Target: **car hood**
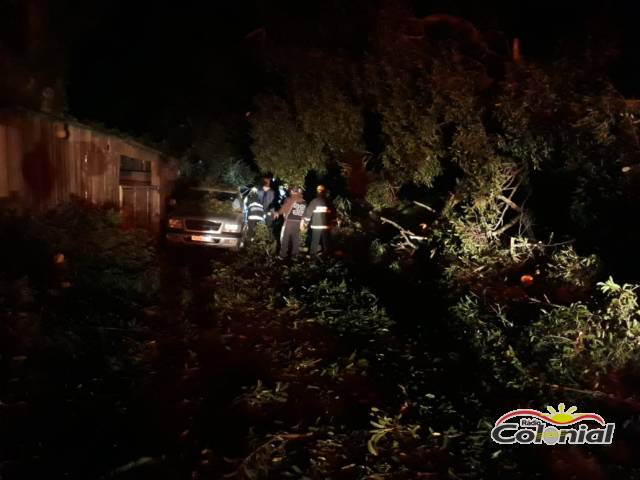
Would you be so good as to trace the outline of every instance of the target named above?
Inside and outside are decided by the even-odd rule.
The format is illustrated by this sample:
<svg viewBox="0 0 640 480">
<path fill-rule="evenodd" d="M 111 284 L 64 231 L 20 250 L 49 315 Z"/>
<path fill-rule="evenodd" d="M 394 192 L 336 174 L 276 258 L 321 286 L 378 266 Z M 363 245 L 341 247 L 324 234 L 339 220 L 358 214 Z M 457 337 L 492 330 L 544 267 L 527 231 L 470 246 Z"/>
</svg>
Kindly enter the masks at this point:
<svg viewBox="0 0 640 480">
<path fill-rule="evenodd" d="M 202 207 L 195 207 L 192 205 L 183 205 L 175 207 L 168 215 L 169 217 L 176 218 L 193 218 L 222 221 L 231 222 L 238 222 L 242 220 L 243 215 L 239 212 L 218 212 Z"/>
<path fill-rule="evenodd" d="M 226 213 L 196 212 L 192 211 L 188 212 L 178 212 L 174 211 L 169 214 L 169 218 L 195 218 L 203 220 L 217 221 L 222 222 L 228 223 L 233 222 L 242 222 L 242 213 Z"/>
</svg>

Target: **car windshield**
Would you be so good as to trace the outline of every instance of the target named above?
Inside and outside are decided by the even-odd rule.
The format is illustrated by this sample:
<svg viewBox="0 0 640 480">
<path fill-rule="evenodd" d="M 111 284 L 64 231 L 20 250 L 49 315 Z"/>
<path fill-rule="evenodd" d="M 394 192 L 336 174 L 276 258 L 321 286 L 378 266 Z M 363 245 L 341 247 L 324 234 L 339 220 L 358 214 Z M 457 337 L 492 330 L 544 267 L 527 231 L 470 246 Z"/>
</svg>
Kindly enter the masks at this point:
<svg viewBox="0 0 640 480">
<path fill-rule="evenodd" d="M 210 190 L 189 189 L 185 193 L 183 200 L 188 201 L 207 201 L 212 200 L 222 202 L 233 202 L 237 198 L 237 194 L 235 193 L 223 191 Z"/>
<path fill-rule="evenodd" d="M 187 189 L 182 195 L 178 195 L 177 204 L 181 210 L 190 211 L 204 211 L 223 214 L 236 212 L 241 209 L 241 205 L 238 199 L 238 194 L 231 192 L 214 190 L 196 189 Z"/>
</svg>

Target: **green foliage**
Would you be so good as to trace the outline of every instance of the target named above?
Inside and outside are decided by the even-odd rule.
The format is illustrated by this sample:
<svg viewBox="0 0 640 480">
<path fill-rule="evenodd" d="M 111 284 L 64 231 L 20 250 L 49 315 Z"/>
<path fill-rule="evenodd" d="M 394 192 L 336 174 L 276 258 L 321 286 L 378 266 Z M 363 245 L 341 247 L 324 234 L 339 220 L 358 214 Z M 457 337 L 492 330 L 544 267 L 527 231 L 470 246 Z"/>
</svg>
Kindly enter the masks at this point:
<svg viewBox="0 0 640 480">
<path fill-rule="evenodd" d="M 325 167 L 325 157 L 322 150 L 322 145 L 316 138 L 304 131 L 296 118 L 291 106 L 283 99 L 274 95 L 263 95 L 255 100 L 258 109 L 251 117 L 253 143 L 252 147 L 256 161 L 262 171 L 271 172 L 290 183 L 303 185 L 306 174 L 311 170 L 323 171 Z"/>
<path fill-rule="evenodd" d="M 342 151 L 366 149 L 374 153 L 367 164 L 369 184 L 365 201 L 376 211 L 396 206 L 416 191 L 436 200 L 428 203 L 439 208 L 425 213 L 424 240 L 405 250 L 418 270 L 426 265 L 439 276 L 434 281 L 450 293 L 447 298 L 446 349 L 454 350 L 476 374 L 469 379 L 477 396 L 477 423 L 453 422 L 437 430 L 422 417 L 422 427 L 419 443 L 433 447 L 442 445 L 426 435 L 425 423 L 441 434 L 451 428 L 451 450 L 463 455 L 471 476 L 491 477 L 490 468 L 518 468 L 487 441 L 487 426 L 495 412 L 495 397 L 505 394 L 522 404 L 541 399 L 541 391 L 548 383 L 607 391 L 605 379 L 611 372 L 627 372 L 637 361 L 637 301 L 633 286 L 605 282 L 597 293 L 592 290 L 602 268 L 596 256 L 579 256 L 573 248 L 541 244 L 537 239 L 558 236 L 563 239 L 586 233 L 606 246 L 613 233 L 613 213 L 624 204 L 621 166 L 637 163 L 637 139 L 620 95 L 587 65 L 515 63 L 462 46 L 455 38 L 440 42 L 425 38 L 408 40 L 417 22 L 402 7 L 384 6 L 376 13 L 370 47 L 365 56 L 339 59 L 340 68 L 321 70 L 322 88 L 285 59 L 279 59 L 280 95 L 259 100 L 261 115 L 253 125 L 256 158 L 274 148 L 268 158 L 293 149 L 285 143 L 291 139 L 308 153 L 301 163 L 293 165 L 294 154 L 265 165 L 287 175 L 319 169 Z M 287 306 L 340 331 L 386 332 L 384 316 L 378 319 L 376 298 L 351 286 L 350 280 L 331 264 L 309 264 L 285 268 L 282 279 Z M 402 451 L 393 433 L 419 423 L 391 414 L 382 415 L 368 439 L 372 473 L 393 477 L 404 468 L 393 461 Z M 399 277 L 407 274 L 404 259 L 388 258 L 393 245 L 376 240 L 370 248 L 374 263 L 386 262 Z M 474 402 L 446 396 L 438 413 L 460 412 Z M 425 393 L 417 380 L 425 371 L 412 367 L 408 390 Z M 437 408 L 422 398 L 414 400 L 425 410 Z M 532 286 L 520 281 L 522 274 L 535 276 Z M 345 68 L 359 73 L 350 79 L 339 73 Z M 495 76 L 497 62 L 503 74 Z M 366 121 L 358 121 L 358 109 Z"/>
<path fill-rule="evenodd" d="M 392 324 L 383 308 L 378 306 L 377 298 L 365 288 L 350 288 L 346 281 L 335 282 L 329 279 L 325 279 L 314 285 L 309 285 L 299 299 L 315 314 L 316 321 L 327 325 L 338 332 L 353 333 L 364 335 L 380 335 L 388 332 L 388 327 Z"/>
<path fill-rule="evenodd" d="M 264 268 L 273 268 L 275 260 L 272 255 L 275 253 L 275 240 L 272 231 L 268 228 L 264 222 L 259 222 L 256 226 L 253 236 L 247 239 L 245 253 L 244 251 L 245 259 L 250 263 L 255 262 Z"/>
<path fill-rule="evenodd" d="M 212 164 L 202 184 L 203 186 L 228 185 L 234 187 L 251 185 L 254 181 L 256 177 L 256 173 L 247 163 L 240 159 L 232 157 L 226 157 L 228 158 L 219 160 Z"/>
<path fill-rule="evenodd" d="M 376 58 L 369 65 L 365 65 L 365 76 L 360 85 L 361 93 L 369 105 L 379 116 L 384 137 L 385 147 L 383 154 L 384 169 L 396 184 L 413 182 L 425 185 L 431 185 L 434 179 L 442 170 L 441 163 L 444 153 L 442 131 L 437 118 L 429 108 L 432 101 L 429 85 L 424 77 L 412 78 L 417 69 L 405 70 Z"/>
<path fill-rule="evenodd" d="M 369 251 L 371 259 L 374 263 L 378 263 L 383 259 L 389 248 L 387 244 L 378 239 L 374 239 L 371 243 Z"/>
<path fill-rule="evenodd" d="M 552 74 L 532 64 L 521 68 L 511 70 L 502 85 L 502 90 L 497 99 L 495 106 L 495 115 L 503 130 L 496 136 L 496 144 L 500 152 L 509 158 L 524 162 L 536 169 L 541 168 L 545 162 L 549 160 L 554 150 L 553 131 L 550 127 L 553 121 L 557 121 L 560 115 L 558 107 L 563 100 L 561 93 L 557 91 Z"/>
<path fill-rule="evenodd" d="M 439 226 L 473 256 L 505 243 L 510 236 L 535 237 L 534 224 L 538 216 L 551 219 L 563 233 L 607 231 L 614 209 L 619 208 L 622 197 L 621 165 L 636 162 L 638 141 L 621 96 L 587 64 L 563 60 L 543 66 L 530 62 L 514 64 L 508 59 L 486 54 L 486 46 L 479 40 L 471 47 L 454 34 L 446 40 L 409 40 L 419 23 L 407 9 L 395 5 L 380 7 L 368 28 L 375 33 L 365 56 L 349 56 L 317 49 L 305 57 L 297 50 L 276 45 L 269 52 L 270 65 L 277 79 L 273 86 L 277 94 L 262 95 L 256 98 L 257 111 L 251 116 L 254 154 L 261 169 L 274 171 L 278 176 L 300 182 L 309 171 L 322 171 L 328 160 L 338 160 L 344 152 L 370 150 L 376 154 L 366 168 L 379 179 L 368 186 L 367 202 L 376 210 L 394 206 L 402 186 L 429 188 L 446 206 Z M 561 189 L 535 191 L 538 179 L 542 185 L 551 181 L 566 185 Z M 505 75 L 493 77 L 498 62 Z M 546 224 L 537 226 L 547 236 Z"/>
<path fill-rule="evenodd" d="M 498 305 L 484 304 L 477 296 L 466 296 L 457 302 L 451 310 L 457 325 L 457 335 L 466 339 L 465 343 L 469 346 L 476 357 L 483 371 L 491 373 L 483 376 L 483 380 L 485 388 L 498 385 L 505 387 L 520 389 L 526 387 L 531 379 L 523 365 L 517 345 L 518 333 L 514 323 L 508 317 L 508 308 Z"/>
<path fill-rule="evenodd" d="M 574 302 L 568 305 L 553 305 L 546 300 L 529 305 L 526 309 L 518 304 L 526 300 L 526 296 L 519 296 L 500 304 L 492 302 L 490 295 L 483 297 L 476 295 L 464 297 L 452 307 L 453 329 L 464 344 L 470 347 L 485 370 L 492 373 L 483 380 L 491 388 L 503 388 L 526 390 L 546 382 L 580 388 L 601 389 L 605 378 L 613 372 L 635 371 L 638 355 L 637 345 L 640 340 L 640 321 L 635 285 L 618 285 L 611 278 L 598 284 L 599 290 L 590 302 Z M 595 257 L 578 257 L 570 247 L 564 247 L 551 254 L 549 262 L 549 281 L 558 280 L 584 290 L 593 289 L 594 268 L 598 265 Z M 485 289 L 501 289 L 505 292 L 513 287 L 502 286 L 490 287 L 491 277 L 485 279 Z"/>
<path fill-rule="evenodd" d="M 394 322 L 376 294 L 356 279 L 345 264 L 329 258 L 298 258 L 283 265 L 274 255 L 275 241 L 265 225 L 259 224 L 245 251 L 226 264 L 218 261 L 211 279 L 215 284 L 203 308 L 224 330 L 214 347 L 230 353 L 248 339 L 231 330 L 234 320 L 254 336 L 242 352 L 259 353 L 271 361 L 255 369 L 272 377 L 264 381 L 253 378 L 237 397 L 234 406 L 252 411 L 285 409 L 305 396 L 313 397 L 318 418 L 298 417 L 299 404 L 286 420 L 262 421 L 250 434 L 251 451 L 237 465 L 236 475 L 248 478 L 415 478 L 417 474 L 446 478 L 523 478 L 521 458 L 490 443 L 488 430 L 507 400 L 513 406 L 549 399 L 540 392 L 550 384 L 610 393 L 612 377 L 637 372 L 640 323 L 636 286 L 606 280 L 593 289 L 601 269 L 596 256 L 579 256 L 573 248 L 541 245 L 534 237 L 549 226 L 538 220 L 552 217 L 563 233 L 607 231 L 612 210 L 622 201 L 621 167 L 637 159 L 637 140 L 620 94 L 583 66 L 518 64 L 469 50 L 453 41 L 407 40 L 414 19 L 399 7 L 379 10 L 365 56 L 310 49 L 306 57 L 294 48 L 268 54 L 274 92 L 258 95 L 249 118 L 256 166 L 290 182 L 302 184 L 309 172 L 321 173 L 348 152 L 371 150 L 366 201 L 376 211 L 398 206 L 408 191 L 427 192 L 441 208 L 426 213 L 425 239 L 403 258 L 391 257 L 392 246 L 377 238 L 369 246 L 374 263 L 388 262 L 396 280 L 416 275 L 415 291 L 419 298 L 428 267 L 429 282 L 449 293 L 443 298 L 428 297 L 436 314 L 418 323 L 408 336 L 392 330 Z M 157 298 L 157 255 L 148 240 L 138 232 L 121 231 L 115 212 L 77 204 L 33 220 L 9 215 L 0 222 L 0 238 L 14 242 L 2 258 L 14 273 L 0 279 L 2 305 L 27 310 L 26 326 L 38 325 L 34 306 L 47 292 L 51 278 L 35 280 L 35 268 L 18 269 L 20 263 L 41 265 L 57 253 L 65 254 L 70 297 L 85 307 L 79 314 L 95 322 L 111 315 L 111 308 L 150 302 Z M 249 184 L 255 175 L 243 162 L 223 126 L 214 124 L 200 134 L 183 169 L 184 177 L 202 184 Z M 111 353 L 106 360 L 115 372 L 145 352 L 141 342 L 120 342 L 123 359 Z M 375 402 L 385 403 L 371 409 L 371 424 L 356 419 L 346 426 L 339 415 L 353 402 L 359 411 Z M 177 293 L 180 311 L 196 309 L 200 294 L 191 283 Z M 370 384 L 398 386 L 403 395 L 368 396 Z M 345 195 L 334 201 L 342 224 L 352 216 L 351 202 Z M 109 326 L 137 328 L 136 320 L 120 318 Z M 540 268 L 530 289 L 519 280 L 523 273 L 532 274 Z M 363 394 L 344 396 L 345 389 L 363 383 Z M 5 333 L 19 323 L 10 313 L 12 323 L 0 322 Z M 537 188 L 556 179 L 563 189 Z M 581 298 L 553 302 L 568 291 Z M 14 244 L 25 241 L 21 255 L 12 255 Z M 491 73 L 498 62 L 504 74 L 494 79 Z M 64 340 L 73 346 L 78 340 L 70 334 Z M 420 297 L 414 305 L 422 310 L 426 301 Z"/>
<path fill-rule="evenodd" d="M 279 382 L 271 389 L 265 386 L 262 381 L 258 380 L 257 384 L 253 388 L 249 389 L 242 395 L 235 400 L 235 403 L 240 403 L 255 409 L 263 408 L 267 405 L 282 403 L 286 403 L 288 398 L 287 391 L 288 385 Z"/>
<path fill-rule="evenodd" d="M 349 275 L 344 265 L 332 260 L 313 260 L 309 262 L 295 263 L 285 268 L 282 274 L 283 280 L 283 288 L 288 291 L 287 298 L 290 304 L 295 304 L 316 321 L 341 334 L 372 336 L 379 336 L 388 333 L 392 323 L 386 312 L 379 304 L 377 297 L 366 288 L 356 285 Z"/>
<path fill-rule="evenodd" d="M 86 440 L 88 433 L 119 418 L 122 426 L 134 424 L 137 418 L 127 416 L 133 392 L 141 392 L 153 374 L 150 360 L 159 325 L 147 328 L 142 319 L 147 317 L 145 307 L 158 300 L 159 266 L 153 242 L 146 233 L 122 230 L 115 210 L 75 201 L 51 211 L 31 216 L 0 210 L 0 262 L 3 266 L 0 276 L 0 403 L 4 406 L 22 405 L 24 421 L 15 427 L 3 423 L 3 434 L 14 441 L 17 447 L 13 452 L 3 451 L 3 462 L 10 461 L 16 472 L 29 470 L 29 459 L 44 449 L 53 452 L 81 449 L 91 461 L 91 474 L 85 467 L 86 463 L 67 465 L 65 470 L 81 477 L 92 476 L 97 471 L 107 471 L 114 458 L 105 458 L 104 449 L 98 446 L 87 449 Z M 47 438 L 46 425 L 54 417 L 71 432 L 63 437 Z M 122 433 L 105 428 L 105 438 L 121 438 Z M 41 467 L 56 471 L 55 464 L 43 463 Z"/>
<path fill-rule="evenodd" d="M 418 432 L 422 426 L 418 425 L 406 425 L 402 420 L 402 413 L 391 417 L 383 414 L 378 409 L 374 407 L 371 413 L 372 419 L 370 423 L 374 428 L 370 431 L 371 435 L 367 443 L 368 452 L 375 456 L 379 455 L 379 446 L 384 440 L 393 442 L 397 444 L 405 443 L 409 440 L 415 440 L 419 439 Z"/>
<path fill-rule="evenodd" d="M 87 304 L 96 301 L 107 303 L 116 300 L 126 303 L 146 303 L 155 301 L 159 285 L 159 273 L 153 241 L 147 232 L 133 229 L 125 230 L 120 227 L 120 217 L 116 210 L 90 205 L 78 200 L 61 206 L 44 214 L 32 217 L 18 216 L 5 212 L 0 220 L 2 224 L 0 236 L 3 243 L 7 247 L 3 254 L 6 258 L 4 264 L 14 269 L 34 269 L 28 272 L 36 278 L 44 271 L 54 275 L 55 268 L 64 270 L 63 275 L 80 297 L 85 297 Z M 64 263 L 56 267 L 53 260 L 56 254 L 64 255 Z M 34 265 L 34 258 L 39 262 Z"/>
<path fill-rule="evenodd" d="M 335 209 L 335 216 L 338 224 L 342 226 L 346 226 L 352 224 L 352 202 L 347 198 L 342 196 L 338 196 L 332 202 Z"/>
<path fill-rule="evenodd" d="M 236 130 L 240 130 L 244 127 L 237 122 L 227 125 L 220 123 L 213 122 L 205 128 L 198 132 L 192 148 L 182 161 L 180 168 L 182 178 L 193 184 L 204 187 L 227 186 L 234 187 L 250 185 L 254 182 L 257 174 L 242 158 L 237 146 L 237 140 L 233 139 L 231 133 Z"/>
<path fill-rule="evenodd" d="M 318 142 L 329 157 L 352 150 L 360 150 L 362 146 L 360 143 L 364 124 L 359 105 L 352 95 L 350 82 L 356 73 L 354 64 L 349 59 L 319 51 L 288 51 L 286 62 L 279 62 L 286 77 L 290 102 L 303 131 Z"/>
<path fill-rule="evenodd" d="M 261 94 L 254 99 L 256 110 L 250 117 L 253 141 L 252 150 L 257 163 L 262 171 L 270 172 L 289 183 L 303 185 L 305 177 L 311 170 L 320 173 L 325 171 L 327 162 L 339 159 L 345 152 L 362 150 L 361 142 L 363 127 L 361 109 L 352 94 L 353 64 L 346 58 L 334 54 L 328 55 L 321 51 L 299 50 L 293 46 L 284 50 L 272 52 L 270 62 L 281 78 L 285 88 L 276 93 Z"/>
<path fill-rule="evenodd" d="M 622 195 L 622 166 L 637 161 L 637 140 L 628 116 L 624 114 L 626 110 L 623 98 L 607 84 L 594 92 L 584 93 L 579 105 L 574 105 L 575 110 L 569 118 L 571 125 L 563 133 L 563 143 L 567 158 L 566 171 L 575 178 L 569 211 L 573 222 L 582 231 L 593 232 L 594 229 L 607 229 L 612 211 L 620 200 Z"/>
<path fill-rule="evenodd" d="M 373 209 L 379 211 L 385 208 L 392 207 L 397 204 L 397 200 L 396 189 L 389 182 L 382 180 L 372 182 L 368 186 L 367 193 L 365 199 Z"/>
<path fill-rule="evenodd" d="M 554 251 L 546 264 L 545 269 L 550 280 L 557 280 L 576 285 L 580 287 L 587 287 L 592 286 L 596 276 L 599 272 L 601 267 L 599 259 L 596 255 L 591 255 L 584 257 L 579 256 L 571 246 L 568 246 Z"/>
<path fill-rule="evenodd" d="M 599 284 L 602 295 L 597 305 L 590 307 L 580 302 L 543 311 L 540 320 L 532 325 L 531 336 L 535 351 L 540 357 L 546 359 L 546 367 L 545 376 L 554 381 L 589 387 L 597 389 L 607 374 L 629 367 L 634 368 L 639 359 L 637 346 L 640 341 L 640 320 L 635 286 L 627 284 L 620 286 L 610 278 L 606 281 Z"/>
</svg>

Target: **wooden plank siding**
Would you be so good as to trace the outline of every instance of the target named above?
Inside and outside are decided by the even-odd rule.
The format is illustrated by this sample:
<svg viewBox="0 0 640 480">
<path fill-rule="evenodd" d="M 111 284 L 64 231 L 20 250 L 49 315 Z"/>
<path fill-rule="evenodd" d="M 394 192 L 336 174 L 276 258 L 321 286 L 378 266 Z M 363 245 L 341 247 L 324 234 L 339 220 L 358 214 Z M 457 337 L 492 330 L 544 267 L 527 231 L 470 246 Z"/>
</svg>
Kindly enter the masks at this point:
<svg viewBox="0 0 640 480">
<path fill-rule="evenodd" d="M 158 226 L 167 198 L 171 193 L 177 174 L 177 161 L 165 156 L 160 152 L 129 139 L 73 122 L 39 113 L 0 111 L 0 198 L 10 198 L 21 206 L 29 209 L 42 211 L 61 204 L 76 196 L 96 204 L 122 205 L 120 183 L 120 160 L 123 155 L 148 162 L 151 166 L 151 187 L 158 193 L 149 197 L 148 211 L 149 225 L 154 229 Z"/>
</svg>

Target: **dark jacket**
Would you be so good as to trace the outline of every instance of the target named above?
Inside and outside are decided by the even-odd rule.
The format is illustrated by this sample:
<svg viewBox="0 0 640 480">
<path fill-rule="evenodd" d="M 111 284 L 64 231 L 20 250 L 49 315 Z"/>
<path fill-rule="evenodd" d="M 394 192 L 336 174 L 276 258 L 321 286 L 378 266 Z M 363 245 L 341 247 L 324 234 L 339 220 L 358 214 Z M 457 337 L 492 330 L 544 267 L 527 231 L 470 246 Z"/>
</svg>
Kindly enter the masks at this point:
<svg viewBox="0 0 640 480">
<path fill-rule="evenodd" d="M 304 216 L 305 221 L 310 223 L 310 229 L 329 229 L 331 224 L 332 212 L 328 202 L 325 197 L 319 196 L 310 202 L 306 209 Z"/>
<path fill-rule="evenodd" d="M 265 212 L 275 211 L 276 205 L 276 195 L 274 189 L 270 189 L 266 191 L 262 190 L 259 190 L 258 195 L 259 200 L 262 204 Z"/>
</svg>

